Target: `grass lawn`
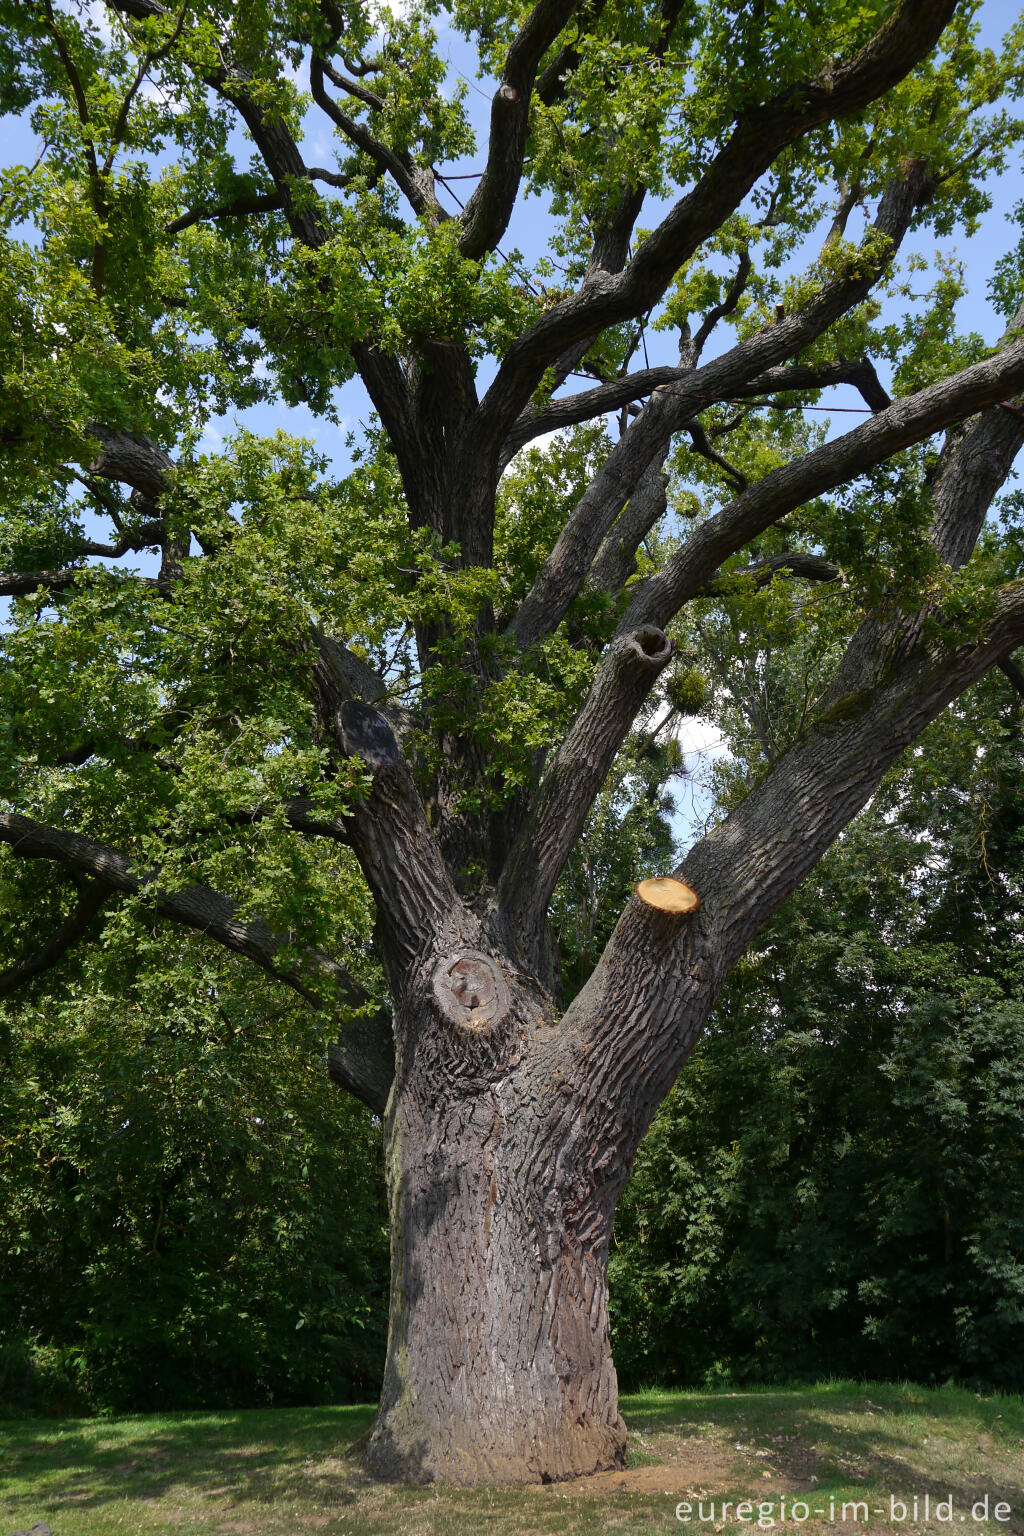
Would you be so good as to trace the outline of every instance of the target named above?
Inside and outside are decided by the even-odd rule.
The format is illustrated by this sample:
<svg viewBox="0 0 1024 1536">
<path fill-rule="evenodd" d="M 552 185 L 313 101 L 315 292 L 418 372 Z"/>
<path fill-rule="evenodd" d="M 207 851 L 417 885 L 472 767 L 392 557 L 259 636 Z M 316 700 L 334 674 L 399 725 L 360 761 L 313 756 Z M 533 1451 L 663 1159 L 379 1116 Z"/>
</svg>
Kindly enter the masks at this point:
<svg viewBox="0 0 1024 1536">
<path fill-rule="evenodd" d="M 863 1525 L 894 1531 L 1024 1534 L 1024 1399 L 900 1385 L 830 1383 L 815 1387 L 694 1393 L 652 1391 L 622 1400 L 631 1433 L 628 1469 L 575 1483 L 538 1488 L 473 1491 L 387 1488 L 367 1482 L 345 1450 L 372 1422 L 370 1406 L 157 1415 L 125 1419 L 0 1421 L 0 1536 L 45 1519 L 56 1536 L 381 1536 L 534 1536 L 687 1531 L 704 1536 L 758 1529 L 758 1506 L 764 1506 L 764 1529 L 821 1533 L 838 1528 L 847 1536 Z M 952 1498 L 952 1519 L 936 1518 L 936 1502 Z M 971 1509 L 988 1495 L 989 1519 L 974 1519 Z M 679 1502 L 693 1505 L 688 1524 L 675 1516 Z M 736 1504 L 751 1503 L 748 1520 L 736 1519 Z"/>
</svg>

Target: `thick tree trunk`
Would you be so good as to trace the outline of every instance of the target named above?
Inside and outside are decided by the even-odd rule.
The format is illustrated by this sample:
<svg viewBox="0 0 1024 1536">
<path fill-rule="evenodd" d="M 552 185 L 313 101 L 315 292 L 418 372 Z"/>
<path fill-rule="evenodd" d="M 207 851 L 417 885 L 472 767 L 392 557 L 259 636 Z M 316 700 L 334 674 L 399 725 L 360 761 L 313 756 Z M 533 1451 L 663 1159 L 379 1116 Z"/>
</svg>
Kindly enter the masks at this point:
<svg viewBox="0 0 1024 1536">
<path fill-rule="evenodd" d="M 606 1267 L 614 1201 L 625 1179 L 625 1168 L 601 1167 L 572 1088 L 543 1069 L 544 1037 L 559 1033 L 533 1020 L 506 1059 L 507 1034 L 492 1060 L 484 1040 L 468 1040 L 460 1087 L 441 1096 L 435 1090 L 436 1013 L 420 1031 L 392 1095 L 387 1121 L 392 1237 L 392 1284 L 389 1346 L 381 1406 L 367 1450 L 366 1468 L 379 1479 L 464 1484 L 560 1480 L 622 1465 L 626 1434 L 617 1406 L 617 1383 L 609 1345 Z"/>
</svg>

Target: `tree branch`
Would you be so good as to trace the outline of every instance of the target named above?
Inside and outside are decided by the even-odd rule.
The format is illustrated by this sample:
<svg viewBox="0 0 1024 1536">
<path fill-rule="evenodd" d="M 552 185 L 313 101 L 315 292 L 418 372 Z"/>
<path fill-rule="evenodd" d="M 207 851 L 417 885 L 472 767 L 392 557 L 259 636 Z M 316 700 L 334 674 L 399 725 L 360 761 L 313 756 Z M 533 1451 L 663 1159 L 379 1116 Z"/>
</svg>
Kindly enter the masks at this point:
<svg viewBox="0 0 1024 1536">
<path fill-rule="evenodd" d="M 173 891 L 159 888 L 159 870 L 140 871 L 130 858 L 116 850 L 79 834 L 44 825 L 18 813 L 0 813 L 0 842 L 6 843 L 17 857 L 54 861 L 100 885 L 109 894 L 116 891 L 142 899 L 159 915 L 201 933 L 253 963 L 298 994 L 316 1010 L 361 1007 L 367 999 L 342 966 L 317 951 L 306 951 L 302 971 L 281 966 L 281 956 L 291 943 L 290 937 L 274 933 L 263 919 L 241 920 L 234 902 L 208 887 L 194 884 Z M 364 1080 L 355 1048 L 346 1049 L 347 1088 L 377 1111 L 381 1111 L 380 1068 L 385 1052 L 380 1025 L 375 1028 L 376 1049 L 368 1061 Z M 316 992 L 309 984 L 310 972 L 324 991 Z M 370 1031 L 370 1021 L 361 1022 L 356 1033 Z"/>
<path fill-rule="evenodd" d="M 747 249 L 742 249 L 737 271 L 732 280 L 723 301 L 712 308 L 701 323 L 693 339 L 693 350 L 695 358 L 699 358 L 707 341 L 720 320 L 735 312 L 736 308 L 745 289 L 752 269 L 752 262 Z"/>
<path fill-rule="evenodd" d="M 679 382 L 694 371 L 687 367 L 665 365 L 636 371 L 592 388 L 551 402 L 539 410 L 525 412 L 516 420 L 503 445 L 500 463 L 502 470 L 526 444 L 538 436 L 605 415 L 662 387 Z"/>
<path fill-rule="evenodd" d="M 745 567 L 715 577 L 695 596 L 710 597 L 728 593 L 734 582 L 752 579 L 758 589 L 768 585 L 776 574 L 784 571 L 800 579 L 829 583 L 840 579 L 842 573 L 838 566 L 823 557 L 808 552 L 787 551 L 756 561 Z"/>
<path fill-rule="evenodd" d="M 253 139 L 276 188 L 293 238 L 313 251 L 321 247 L 329 233 L 317 202 L 295 197 L 295 188 L 312 176 L 282 115 L 267 112 L 253 86 L 252 76 L 236 63 L 196 72 L 207 85 L 235 107 Z M 380 417 L 400 453 L 411 437 L 408 389 L 398 360 L 362 343 L 353 347 L 353 356 Z M 110 7 L 122 14 L 142 20 L 157 16 L 167 18 L 171 14 L 161 0 L 106 0 Z M 319 179 L 332 180 L 330 173 L 318 172 Z"/>
<path fill-rule="evenodd" d="M 635 632 L 617 637 L 602 661 L 587 698 L 546 769 L 527 818 L 504 867 L 495 904 L 511 941 L 537 945 L 551 895 L 566 861 L 583 828 L 593 802 L 636 715 L 654 683 L 672 656 L 673 646 L 664 633 L 653 626 L 642 626 Z"/>
<path fill-rule="evenodd" d="M 823 712 L 729 817 L 693 848 L 673 874 L 697 891 L 701 908 L 693 918 L 671 918 L 632 898 L 593 973 L 560 1024 L 569 1039 L 599 1065 L 591 1090 L 596 1105 L 615 1080 L 617 1111 L 643 1131 L 695 1045 L 731 967 L 742 952 L 869 798 L 901 753 L 951 701 L 985 674 L 1008 647 L 1024 639 L 1024 581 L 1007 588 L 997 617 L 981 645 L 917 647 L 894 663 L 876 646 L 872 649 L 889 677 Z"/>
<path fill-rule="evenodd" d="M 499 463 L 502 470 L 528 442 L 536 437 L 607 414 L 646 395 L 693 377 L 694 367 L 662 365 L 629 373 L 585 391 L 555 400 L 537 411 L 525 411 L 516 421 L 506 439 Z M 850 361 L 841 358 L 831 363 L 816 365 L 792 364 L 770 368 L 744 384 L 738 385 L 721 399 L 740 400 L 786 391 L 815 391 L 845 382 L 857 388 L 871 410 L 884 409 L 891 401 L 871 363 L 865 359 Z"/>
<path fill-rule="evenodd" d="M 30 594 L 41 588 L 54 592 L 68 590 L 84 575 L 112 574 L 104 567 L 75 566 L 55 569 L 20 572 L 0 572 L 0 597 L 20 596 Z M 71 559 L 90 556 L 117 559 L 130 552 L 142 550 L 164 542 L 162 524 L 151 522 L 123 535 L 116 545 L 105 544 L 90 540 L 79 540 L 71 552 Z M 160 588 L 160 579 L 141 577 L 131 573 L 116 573 L 142 586 Z"/>
<path fill-rule="evenodd" d="M 1000 398 L 1024 382 L 1024 339 L 1017 339 L 995 356 L 892 406 L 851 433 L 770 474 L 699 528 L 660 574 L 645 582 L 629 607 L 588 696 L 538 790 L 530 822 L 538 851 L 517 845 L 503 880 L 503 905 L 536 929 L 557 877 L 592 804 L 591 762 L 610 765 L 657 673 L 636 680 L 631 691 L 618 693 L 613 683 L 620 649 L 645 630 L 660 634 L 681 603 L 715 588 L 717 566 L 751 537 L 806 500 L 847 480 L 902 448 Z M 1024 437 L 1024 421 L 997 409 L 980 418 L 965 433 L 936 487 L 937 528 L 977 526 Z M 790 554 L 784 562 L 795 573 L 833 580 L 834 567 L 816 557 Z M 847 695 L 867 685 L 839 669 L 840 686 Z M 759 562 L 753 573 L 767 578 L 783 561 Z M 1024 623 L 1024 587 L 1021 583 L 1017 615 Z M 710 566 L 711 548 L 726 551 Z M 939 553 L 949 560 L 940 533 Z"/>
<path fill-rule="evenodd" d="M 88 427 L 88 434 L 100 444 L 100 451 L 89 467 L 91 473 L 103 478 L 129 485 L 149 500 L 154 500 L 167 490 L 173 482 L 175 467 L 173 460 L 161 448 L 145 435 L 112 430 L 95 422 Z"/>
<path fill-rule="evenodd" d="M 595 269 L 581 289 L 543 315 L 507 353 L 481 406 L 479 429 L 480 451 L 494 455 L 518 414 L 526 405 L 547 367 L 569 346 L 608 327 L 647 312 L 659 301 L 675 272 L 727 218 L 781 151 L 818 125 L 859 112 L 905 76 L 934 47 L 956 7 L 956 0 L 902 0 L 871 40 L 852 58 L 826 67 L 817 77 L 789 87 L 765 105 L 749 108 L 739 115 L 732 135 L 692 191 L 681 199 L 616 277 Z"/>
<path fill-rule="evenodd" d="M 856 387 L 872 412 L 884 409 L 891 403 L 891 398 L 881 384 L 873 365 L 867 358 L 851 361 L 840 358 L 833 362 L 818 365 L 794 364 L 769 369 L 759 376 L 737 389 L 730 398 L 740 400 L 772 393 L 798 391 L 815 391 L 842 383 Z"/>
<path fill-rule="evenodd" d="M 71 558 L 85 557 L 89 556 L 116 559 L 122 558 L 126 553 L 137 552 L 160 545 L 164 539 L 164 531 L 162 521 L 149 521 L 129 532 L 124 532 L 116 544 L 108 544 L 86 539 L 77 541 Z"/>
<path fill-rule="evenodd" d="M 159 579 L 139 576 L 132 573 L 110 572 L 104 567 L 81 567 L 23 572 L 0 572 L 0 597 L 6 597 L 30 595 L 40 589 L 55 593 L 71 589 L 82 577 L 107 576 L 116 575 L 118 579 L 128 581 L 139 587 L 163 590 Z"/>
<path fill-rule="evenodd" d="M 858 178 L 851 185 L 845 177 L 841 177 L 839 185 L 840 195 L 833 221 L 822 247 L 822 254 L 843 237 L 850 214 L 863 194 L 862 184 Z M 869 138 L 861 154 L 859 162 L 860 166 L 868 166 L 874 146 L 874 138 Z"/>
<path fill-rule="evenodd" d="M 629 256 L 629 246 L 649 189 L 643 182 L 634 182 L 626 175 L 620 183 L 617 202 L 606 212 L 597 214 L 593 224 L 594 241 L 583 287 L 602 276 L 621 272 Z M 683 0 L 661 0 L 649 24 L 647 60 L 655 64 L 664 59 L 670 45 L 675 24 L 683 8 Z M 554 367 L 560 383 L 566 375 L 562 369 L 574 367 L 576 362 L 587 350 L 590 341 L 577 339 L 564 349 Z"/>
<path fill-rule="evenodd" d="M 1004 399 L 1000 407 L 983 413 L 977 420 L 963 423 L 949 434 L 931 487 L 935 513 L 932 536 L 941 560 L 953 569 L 959 569 L 970 556 L 979 537 L 987 509 L 1004 476 L 1002 466 L 1008 452 L 1011 460 L 1024 440 L 1024 413 Z M 1011 320 L 1001 344 L 1005 351 L 1024 345 L 1024 304 Z"/>
<path fill-rule="evenodd" d="M 958 644 L 954 626 L 943 626 L 940 608 L 938 633 L 923 626 L 924 614 L 866 618 L 851 641 L 817 716 L 732 814 L 691 850 L 674 874 L 698 892 L 702 906 L 694 919 L 669 919 L 636 899 L 630 902 L 592 976 L 562 1020 L 566 1034 L 597 1061 L 610 1060 L 593 1087 L 596 1104 L 613 1070 L 618 1083 L 632 1083 L 633 1102 L 625 1108 L 642 1130 L 691 1051 L 723 983 L 739 955 L 865 803 L 900 754 L 946 706 L 1024 640 L 1024 579 L 1003 586 L 981 638 Z M 948 496 L 959 501 L 956 521 L 973 526 L 982 521 L 992 493 L 991 476 L 984 483 L 969 473 L 970 447 L 957 446 L 948 463 Z M 1005 480 L 1024 435 L 1020 430 L 1017 443 L 1005 438 L 998 453 L 997 483 Z"/>
<path fill-rule="evenodd" d="M 400 743 L 410 732 L 413 724 L 409 711 L 389 698 L 387 686 L 378 672 L 341 642 L 313 625 L 312 636 L 321 663 L 330 675 L 330 687 L 337 700 L 359 700 L 379 707 Z"/>
<path fill-rule="evenodd" d="M 694 451 L 700 456 L 718 466 L 733 483 L 736 488 L 741 492 L 747 488 L 748 482 L 744 474 L 713 446 L 700 423 L 695 420 L 686 424 L 686 430 L 690 436 Z"/>
<path fill-rule="evenodd" d="M 281 211 L 285 202 L 279 192 L 265 194 L 254 194 L 247 197 L 241 196 L 233 200 L 211 207 L 198 207 L 178 216 L 165 225 L 165 233 L 170 234 L 178 233 L 202 221 L 244 217 L 255 213 Z"/>
<path fill-rule="evenodd" d="M 260 920 L 248 922 L 238 918 L 235 903 L 201 884 L 174 891 L 160 890 L 158 871 L 139 872 L 130 857 L 79 834 L 44 825 L 17 813 L 0 813 L 0 842 L 6 842 L 17 856 L 55 861 L 89 878 L 101 881 L 112 890 L 139 897 L 151 903 L 158 913 L 214 938 L 225 947 L 254 962 L 319 1008 L 322 1004 L 294 972 L 278 971 L 275 958 L 288 942 Z M 327 957 L 316 957 L 316 967 L 326 977 L 343 974 Z"/>
<path fill-rule="evenodd" d="M 526 649 L 558 625 L 582 586 L 597 550 L 648 464 L 665 453 L 672 434 L 708 405 L 727 398 L 780 360 L 801 350 L 868 292 L 891 261 L 917 207 L 928 194 L 928 180 L 922 162 L 907 163 L 903 175 L 886 189 L 870 237 L 849 270 L 826 283 L 800 310 L 757 333 L 703 367 L 690 370 L 676 383 L 658 388 L 627 432 L 620 438 L 569 517 L 533 585 L 508 628 L 519 649 Z"/>
<path fill-rule="evenodd" d="M 697 528 L 658 574 L 641 583 L 622 623 L 630 630 L 645 622 L 664 627 L 678 610 L 712 580 L 719 566 L 752 538 L 802 504 L 858 476 L 895 453 L 1007 397 L 1024 386 L 1024 340 L 1018 338 L 996 354 L 889 406 L 854 430 L 769 473 Z M 1000 419 L 1012 420 L 1007 413 L 996 413 Z"/>
<path fill-rule="evenodd" d="M 1010 655 L 1006 655 L 998 662 L 998 666 L 1019 694 L 1024 698 L 1024 670 Z"/>
<path fill-rule="evenodd" d="M 337 87 L 375 111 L 383 113 L 386 109 L 386 104 L 383 98 L 359 82 L 342 75 L 334 66 L 328 58 L 324 57 L 321 61 L 324 74 Z"/>
<path fill-rule="evenodd" d="M 57 932 L 36 951 L 0 974 L 0 999 L 11 995 L 29 981 L 56 965 L 70 949 L 86 935 L 93 920 L 113 894 L 109 886 L 97 879 L 84 884 L 74 908 Z"/>
<path fill-rule="evenodd" d="M 314 100 L 347 138 L 371 158 L 381 171 L 390 175 L 417 215 L 429 215 L 437 224 L 451 217 L 438 201 L 433 189 L 433 171 L 419 167 L 408 153 L 391 150 L 374 136 L 365 125 L 345 112 L 329 96 L 324 85 L 324 73 L 330 70 L 329 62 L 313 53 L 310 64 L 310 89 Z"/>
<path fill-rule="evenodd" d="M 400 750 L 396 734 L 384 714 L 353 696 L 351 682 L 330 647 L 321 647 L 313 663 L 318 715 L 325 735 L 343 756 L 357 758 L 367 771 L 366 791 L 346 819 L 350 842 L 375 900 L 380 928 L 387 938 L 382 950 L 397 978 L 408 973 L 436 946 L 438 933 L 449 932 L 464 911 L 425 816 L 422 803 Z"/>
<path fill-rule="evenodd" d="M 576 44 L 565 44 L 537 78 L 534 96 L 547 107 L 564 96 L 568 77 L 577 67 L 581 56 Z M 577 36 L 594 26 L 604 9 L 607 0 L 584 0 L 576 9 L 579 29 Z"/>
<path fill-rule="evenodd" d="M 463 230 L 459 248 L 464 257 L 478 261 L 496 247 L 508 225 L 520 184 L 534 81 L 539 62 L 579 5 L 581 0 L 538 0 L 509 49 L 500 83 L 492 99 L 487 163 L 481 179 L 462 214 Z"/>
<path fill-rule="evenodd" d="M 607 276 L 621 272 L 629 256 L 629 246 L 648 191 L 646 185 L 625 179 L 621 185 L 618 203 L 595 223 L 593 244 L 582 287 L 586 289 Z M 662 0 L 652 21 L 655 34 L 647 59 L 656 62 L 664 58 L 670 45 L 675 24 L 683 7 L 683 0 Z M 600 333 L 596 330 L 574 338 L 560 350 L 553 362 L 554 386 L 558 390 L 583 358 Z M 538 82 L 537 97 L 548 103 L 566 91 L 562 75 L 565 66 L 575 69 L 579 56 L 575 47 L 564 48 Z M 581 27 L 592 24 L 602 12 L 604 0 L 594 0 L 587 15 L 581 19 Z"/>
<path fill-rule="evenodd" d="M 47 29 L 53 40 L 68 83 L 82 130 L 82 146 L 88 174 L 92 206 L 98 220 L 101 224 L 107 212 L 104 182 L 105 176 L 99 165 L 94 144 L 90 114 L 84 86 L 64 36 L 57 25 L 51 0 L 42 0 Z M 106 253 L 105 242 L 100 238 L 93 241 L 91 280 L 94 291 L 99 298 L 102 293 Z"/>
<path fill-rule="evenodd" d="M 147 74 L 153 65 L 165 59 L 180 36 L 189 11 L 188 0 L 182 0 L 178 16 L 163 43 L 153 53 L 146 53 L 139 61 L 135 75 L 122 101 L 111 135 L 111 144 L 102 169 L 103 175 L 108 176 L 113 167 L 117 149 L 120 147 L 128 121 L 131 106 Z"/>
<path fill-rule="evenodd" d="M 662 460 L 655 459 L 641 477 L 629 501 L 600 548 L 591 568 L 588 586 L 594 590 L 614 594 L 620 592 L 636 568 L 636 553 L 642 541 L 667 510 L 666 493 L 668 477 L 662 470 Z"/>
<path fill-rule="evenodd" d="M 331 1080 L 365 1103 L 380 1117 L 384 1116 L 395 1072 L 395 1050 L 391 1016 L 385 1009 L 371 1016 L 357 1015 L 349 1019 L 337 1041 L 331 1042 L 327 1049 L 327 1068 Z"/>
</svg>

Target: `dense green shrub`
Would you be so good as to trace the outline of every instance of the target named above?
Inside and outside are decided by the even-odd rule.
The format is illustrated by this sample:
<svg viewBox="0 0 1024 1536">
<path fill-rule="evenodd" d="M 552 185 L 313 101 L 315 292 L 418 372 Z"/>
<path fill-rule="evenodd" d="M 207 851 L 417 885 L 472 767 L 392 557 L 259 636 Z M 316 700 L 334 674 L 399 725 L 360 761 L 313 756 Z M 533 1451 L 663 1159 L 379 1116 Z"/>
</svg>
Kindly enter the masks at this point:
<svg viewBox="0 0 1024 1536">
<path fill-rule="evenodd" d="M 38 1411 L 158 1409 L 366 1398 L 379 1386 L 386 1327 L 386 1221 L 380 1172 L 379 1129 L 366 1111 L 327 1081 L 316 1016 L 259 977 L 253 979 L 195 945 L 185 971 L 156 963 L 125 973 L 117 996 L 96 986 L 95 967 L 88 990 L 69 985 L 63 996 L 7 1009 L 0 1049 L 0 1406 Z"/>
<path fill-rule="evenodd" d="M 892 777 L 873 805 L 792 899 L 734 975 L 708 1031 L 648 1135 L 617 1216 L 611 1270 L 616 1358 L 624 1382 L 697 1383 L 726 1374 L 738 1379 L 836 1375 L 941 1381 L 951 1377 L 1013 1390 L 1024 1388 L 1024 955 L 1019 936 L 1024 897 L 1024 799 L 1019 710 L 992 691 L 933 729 L 921 752 Z"/>
<path fill-rule="evenodd" d="M 700 1383 L 724 1371 L 739 1379 L 834 1375 L 940 1381 L 954 1377 L 1018 1391 L 1024 1384 L 1024 1171 L 1020 1129 L 1024 1116 L 1024 1005 L 958 1001 L 934 993 L 896 1017 L 836 1016 L 833 1029 L 787 1031 L 761 1038 L 740 1010 L 707 1038 L 653 1127 L 618 1215 L 612 1265 L 616 1358 L 624 1382 Z"/>
</svg>

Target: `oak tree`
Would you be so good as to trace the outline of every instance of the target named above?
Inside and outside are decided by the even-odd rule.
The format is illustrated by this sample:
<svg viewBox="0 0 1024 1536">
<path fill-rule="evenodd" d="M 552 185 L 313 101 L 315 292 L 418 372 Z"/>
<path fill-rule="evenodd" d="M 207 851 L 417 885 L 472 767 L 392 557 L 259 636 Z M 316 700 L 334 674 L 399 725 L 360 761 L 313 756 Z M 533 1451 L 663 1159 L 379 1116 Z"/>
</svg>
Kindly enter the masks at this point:
<svg viewBox="0 0 1024 1536">
<path fill-rule="evenodd" d="M 331 1076 L 383 1117 L 391 1220 L 391 1317 L 385 1384 L 365 1463 L 378 1477 L 465 1482 L 561 1479 L 621 1463 L 625 1440 L 608 1340 L 606 1265 L 613 1212 L 636 1149 L 743 951 L 935 715 L 1024 641 L 1024 588 L 1016 546 L 983 538 L 987 515 L 1024 439 L 1024 349 L 1012 252 L 993 289 L 1010 325 L 996 349 L 953 326 L 963 275 L 921 251 L 976 222 L 1015 142 L 1020 32 L 997 55 L 979 45 L 972 4 L 941 0 L 729 4 L 716 0 L 540 0 L 379 10 L 367 0 L 10 0 L 1 6 L 2 104 L 38 134 L 35 162 L 3 171 L 1 595 L 12 600 L 2 642 L 5 995 L 128 923 L 202 933 L 332 1023 Z M 829 603 L 842 640 L 793 737 L 673 872 L 700 904 L 630 898 L 579 990 L 564 991 L 550 919 L 559 879 L 623 750 L 655 760 L 670 727 L 700 699 L 690 644 L 702 603 Z M 336 463 L 294 434 L 255 432 L 276 402 L 331 421 L 356 378 L 375 413 Z M 808 408 L 842 385 L 864 418 L 834 437 Z M 523 255 L 524 208 L 546 227 L 541 255 Z M 477 151 L 468 104 L 482 88 L 491 100 Z M 478 60 L 481 87 L 447 66 L 452 47 Z M 218 440 L 210 426 L 247 409 L 246 425 Z"/>
</svg>

